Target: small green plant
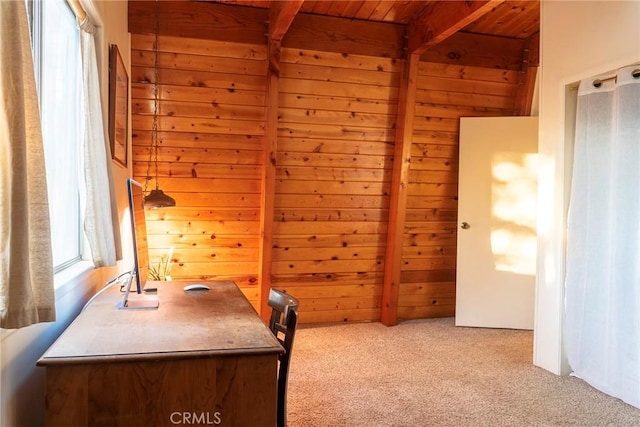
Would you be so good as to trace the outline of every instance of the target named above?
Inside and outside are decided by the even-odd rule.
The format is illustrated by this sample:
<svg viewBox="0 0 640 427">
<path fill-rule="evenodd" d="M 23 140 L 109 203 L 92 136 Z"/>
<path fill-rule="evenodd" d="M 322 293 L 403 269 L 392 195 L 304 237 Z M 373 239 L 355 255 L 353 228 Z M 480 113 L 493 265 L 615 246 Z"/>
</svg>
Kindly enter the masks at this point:
<svg viewBox="0 0 640 427">
<path fill-rule="evenodd" d="M 173 252 L 174 247 L 171 247 L 167 255 L 163 255 L 157 262 L 156 264 L 150 263 L 149 270 L 149 276 L 151 280 L 160 281 L 170 281 L 171 279 L 172 258 Z"/>
</svg>

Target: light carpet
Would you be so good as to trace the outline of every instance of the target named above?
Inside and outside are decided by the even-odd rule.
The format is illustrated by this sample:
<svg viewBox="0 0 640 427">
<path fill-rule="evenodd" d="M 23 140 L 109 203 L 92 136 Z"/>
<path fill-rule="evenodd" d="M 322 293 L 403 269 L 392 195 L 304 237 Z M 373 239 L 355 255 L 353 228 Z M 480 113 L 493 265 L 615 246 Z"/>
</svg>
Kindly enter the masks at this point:
<svg viewBox="0 0 640 427">
<path fill-rule="evenodd" d="M 290 370 L 288 398 L 288 423 L 290 427 L 352 426 L 640 426 L 640 410 L 596 390 L 580 379 L 568 376 L 557 376 L 532 365 L 532 331 L 454 327 L 454 318 L 405 321 L 394 327 L 387 327 L 379 323 L 360 323 L 299 327 L 296 335 Z"/>
</svg>

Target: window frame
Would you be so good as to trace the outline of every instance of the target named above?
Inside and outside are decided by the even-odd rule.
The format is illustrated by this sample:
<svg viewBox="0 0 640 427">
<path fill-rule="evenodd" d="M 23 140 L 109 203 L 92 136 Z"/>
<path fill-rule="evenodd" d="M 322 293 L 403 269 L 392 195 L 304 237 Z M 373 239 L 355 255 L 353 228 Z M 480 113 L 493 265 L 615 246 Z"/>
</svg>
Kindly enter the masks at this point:
<svg viewBox="0 0 640 427">
<path fill-rule="evenodd" d="M 54 266 L 55 283 L 57 288 L 59 281 L 66 282 L 70 273 L 78 269 L 83 270 L 86 266 L 81 262 L 88 259 L 88 246 L 83 228 L 83 212 L 84 200 L 82 174 L 83 167 L 82 150 L 82 137 L 84 122 L 84 107 L 80 101 L 78 108 L 79 113 L 77 123 L 79 128 L 77 144 L 77 159 L 75 167 L 78 177 L 77 196 L 73 199 L 77 207 L 77 215 L 78 221 L 75 225 L 77 241 L 73 244 L 77 245 L 77 253 L 70 258 Z M 44 1 L 60 1 L 68 11 L 72 18 L 76 19 L 73 11 L 66 0 L 25 0 L 28 14 L 36 88 L 38 96 L 38 104 L 42 116 L 44 109 L 41 89 L 44 79 L 44 65 L 43 60 L 44 40 L 44 21 L 45 17 L 44 6 Z M 60 236 L 55 236 L 52 224 L 51 231 L 52 241 Z M 80 51 L 78 49 L 78 67 L 81 67 Z M 43 131 L 43 146 L 48 146 Z M 80 29 L 76 26 L 79 43 Z M 51 199 L 49 201 L 50 216 L 51 218 Z"/>
</svg>

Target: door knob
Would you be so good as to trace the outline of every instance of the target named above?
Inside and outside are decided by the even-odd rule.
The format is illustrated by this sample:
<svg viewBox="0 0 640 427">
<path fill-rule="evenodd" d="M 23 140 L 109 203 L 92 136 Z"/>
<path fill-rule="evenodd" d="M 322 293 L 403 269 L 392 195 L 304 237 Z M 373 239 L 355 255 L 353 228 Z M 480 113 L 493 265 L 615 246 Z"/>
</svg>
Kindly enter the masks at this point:
<svg viewBox="0 0 640 427">
<path fill-rule="evenodd" d="M 466 230 L 467 229 L 471 228 L 470 227 L 469 223 L 465 222 L 462 222 L 461 224 L 461 228 Z"/>
</svg>

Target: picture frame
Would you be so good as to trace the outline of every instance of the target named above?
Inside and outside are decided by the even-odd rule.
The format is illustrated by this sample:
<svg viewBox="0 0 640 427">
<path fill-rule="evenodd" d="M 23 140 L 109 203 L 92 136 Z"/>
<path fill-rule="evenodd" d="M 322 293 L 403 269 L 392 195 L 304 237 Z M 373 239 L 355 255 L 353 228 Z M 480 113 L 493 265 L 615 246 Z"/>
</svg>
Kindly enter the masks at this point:
<svg viewBox="0 0 640 427">
<path fill-rule="evenodd" d="M 117 45 L 111 44 L 109 52 L 109 135 L 112 159 L 126 168 L 128 164 L 128 94 L 129 80 L 127 72 L 119 51 Z"/>
</svg>

